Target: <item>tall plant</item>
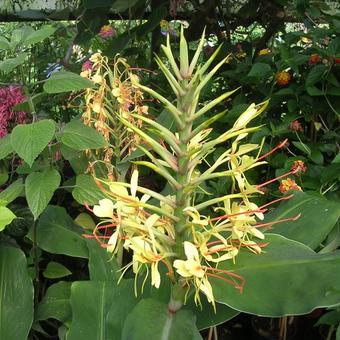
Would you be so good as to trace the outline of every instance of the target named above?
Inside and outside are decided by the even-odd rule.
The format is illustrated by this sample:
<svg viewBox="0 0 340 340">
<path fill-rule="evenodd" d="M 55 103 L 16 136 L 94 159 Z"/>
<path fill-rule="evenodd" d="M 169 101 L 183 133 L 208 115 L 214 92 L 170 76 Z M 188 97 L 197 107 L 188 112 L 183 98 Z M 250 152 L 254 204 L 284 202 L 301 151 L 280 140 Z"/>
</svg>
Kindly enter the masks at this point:
<svg viewBox="0 0 340 340">
<path fill-rule="evenodd" d="M 166 265 L 168 278 L 173 283 L 169 309 L 175 311 L 181 307 L 187 296 L 194 292 L 195 303 L 200 304 L 200 291 L 205 294 L 209 302 L 215 306 L 214 294 L 209 278 L 218 278 L 235 287 L 241 292 L 245 283 L 244 278 L 238 274 L 217 268 L 221 261 L 235 261 L 238 254 L 242 251 L 249 251 L 255 254 L 261 253 L 265 236 L 258 228 L 267 224 L 258 224 L 258 220 L 262 220 L 265 207 L 259 207 L 251 200 L 255 196 L 261 194 L 262 185 L 251 184 L 246 177 L 246 171 L 264 163 L 263 156 L 259 157 L 260 145 L 242 143 L 249 133 L 256 131 L 259 127 L 248 127 L 249 123 L 265 109 L 267 103 L 251 104 L 245 112 L 241 114 L 232 127 L 215 139 L 208 138 L 212 130 L 209 126 L 227 112 L 222 112 L 202 121 L 203 116 L 236 91 L 230 91 L 204 105 L 200 105 L 200 95 L 203 89 L 229 57 L 223 59 L 209 71 L 219 49 L 210 58 L 204 65 L 199 65 L 198 60 L 205 42 L 204 32 L 191 62 L 188 57 L 188 47 L 182 29 L 180 40 L 180 61 L 179 66 L 174 58 L 168 35 L 167 46 L 161 46 L 166 56 L 166 64 L 157 56 L 156 61 L 173 90 L 176 100 L 172 102 L 154 90 L 141 84 L 136 74 L 129 74 L 133 87 L 149 94 L 162 103 L 175 122 L 175 131 L 171 131 L 161 124 L 144 115 L 118 110 L 116 114 L 120 122 L 129 130 L 139 136 L 142 142 L 136 145 L 150 160 L 134 161 L 135 166 L 146 166 L 163 177 L 171 187 L 171 194 L 166 196 L 139 185 L 137 168 L 133 171 L 130 183 L 96 178 L 97 183 L 108 196 L 93 207 L 93 213 L 103 219 L 94 230 L 94 236 L 107 250 L 121 259 L 123 250 L 132 252 L 132 261 L 123 267 L 123 274 L 132 266 L 137 281 L 138 275 L 147 276 L 151 270 L 151 284 L 157 288 L 161 285 L 160 265 Z M 220 197 L 215 197 L 204 202 L 196 202 L 196 197 L 205 181 L 222 177 L 230 177 L 234 183 L 233 190 Z M 222 144 L 227 148 L 208 169 L 200 174 L 199 165 Z M 114 81 L 111 93 L 118 98 L 122 92 Z M 131 122 L 141 120 L 145 126 L 143 130 Z M 202 215 L 202 211 L 213 211 L 215 217 Z M 114 229 L 111 236 L 101 232 L 110 228 Z M 252 151 L 257 151 L 257 156 L 250 155 Z M 228 170 L 223 170 L 222 166 L 227 166 Z"/>
</svg>

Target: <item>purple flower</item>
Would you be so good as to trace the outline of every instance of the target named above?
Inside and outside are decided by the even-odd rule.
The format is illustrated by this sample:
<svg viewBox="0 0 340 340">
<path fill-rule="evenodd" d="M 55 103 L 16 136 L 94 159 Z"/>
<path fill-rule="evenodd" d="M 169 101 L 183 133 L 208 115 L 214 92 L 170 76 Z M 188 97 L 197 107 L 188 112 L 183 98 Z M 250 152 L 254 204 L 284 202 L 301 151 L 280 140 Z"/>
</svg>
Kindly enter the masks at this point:
<svg viewBox="0 0 340 340">
<path fill-rule="evenodd" d="M 82 65 L 82 71 L 87 71 L 92 70 L 93 64 L 90 60 L 86 60 Z"/>
</svg>

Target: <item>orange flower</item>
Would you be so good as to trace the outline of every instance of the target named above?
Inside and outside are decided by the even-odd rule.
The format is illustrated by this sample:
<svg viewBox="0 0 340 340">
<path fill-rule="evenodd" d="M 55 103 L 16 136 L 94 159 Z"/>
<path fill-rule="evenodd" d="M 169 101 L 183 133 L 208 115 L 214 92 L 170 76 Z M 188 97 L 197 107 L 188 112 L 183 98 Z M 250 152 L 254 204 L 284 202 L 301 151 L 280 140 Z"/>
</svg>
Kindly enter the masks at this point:
<svg viewBox="0 0 340 340">
<path fill-rule="evenodd" d="M 294 161 L 293 166 L 292 164 L 291 170 L 297 173 L 302 173 L 300 172 L 305 173 L 307 170 L 307 168 L 304 162 L 300 160 L 296 160 L 298 161 Z"/>
<path fill-rule="evenodd" d="M 288 178 L 286 180 L 282 180 L 282 181 L 279 187 L 279 191 L 282 193 L 285 193 L 290 190 L 295 190 L 302 191 L 301 187 L 297 185 L 297 184 L 294 179 Z"/>
<path fill-rule="evenodd" d="M 277 83 L 281 86 L 284 86 L 288 85 L 292 77 L 290 73 L 285 71 L 283 71 L 276 74 L 276 79 Z"/>
<path fill-rule="evenodd" d="M 317 54 L 311 54 L 309 58 L 309 65 L 313 65 L 321 61 L 323 59 Z"/>
</svg>

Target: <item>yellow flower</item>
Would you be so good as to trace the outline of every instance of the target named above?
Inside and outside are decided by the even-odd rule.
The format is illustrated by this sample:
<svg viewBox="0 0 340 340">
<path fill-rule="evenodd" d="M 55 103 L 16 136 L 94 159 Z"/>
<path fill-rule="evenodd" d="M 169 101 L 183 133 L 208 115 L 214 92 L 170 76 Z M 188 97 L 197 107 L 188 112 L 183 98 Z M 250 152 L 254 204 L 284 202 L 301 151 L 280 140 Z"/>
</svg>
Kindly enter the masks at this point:
<svg viewBox="0 0 340 340">
<path fill-rule="evenodd" d="M 192 278 L 197 289 L 203 292 L 207 297 L 208 301 L 212 303 L 215 307 L 214 298 L 211 286 L 205 274 L 204 266 L 201 266 L 199 255 L 198 251 L 194 244 L 184 240 L 184 249 L 187 260 L 180 260 L 178 259 L 174 261 L 173 265 L 179 275 L 187 279 Z M 195 299 L 199 301 L 199 296 L 197 291 Z"/>
<path fill-rule="evenodd" d="M 114 206 L 113 202 L 109 199 L 106 198 L 99 201 L 99 205 L 94 205 L 93 209 L 93 213 L 98 217 L 102 217 L 113 218 L 113 214 Z"/>
<path fill-rule="evenodd" d="M 265 49 L 261 49 L 258 53 L 259 57 L 260 56 L 268 55 L 270 53 L 270 49 L 266 48 Z"/>
</svg>

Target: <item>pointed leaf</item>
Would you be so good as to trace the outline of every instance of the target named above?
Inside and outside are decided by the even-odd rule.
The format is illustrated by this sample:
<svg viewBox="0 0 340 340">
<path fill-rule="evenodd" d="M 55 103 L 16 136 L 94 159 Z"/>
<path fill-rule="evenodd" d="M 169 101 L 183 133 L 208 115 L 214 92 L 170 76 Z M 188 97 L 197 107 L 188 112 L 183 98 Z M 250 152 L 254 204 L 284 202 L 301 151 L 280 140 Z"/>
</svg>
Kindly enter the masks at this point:
<svg viewBox="0 0 340 340">
<path fill-rule="evenodd" d="M 29 331 L 33 320 L 33 286 L 32 281 L 28 274 L 25 255 L 20 249 L 2 244 L 0 244 L 0 331 L 0 339 L 4 339 L 27 340 Z"/>
<path fill-rule="evenodd" d="M 55 131 L 55 123 L 51 120 L 42 120 L 36 123 L 21 125 L 17 125 L 13 130 L 11 136 L 11 143 L 13 147 L 15 152 L 27 163 L 32 166 L 33 162 L 43 150 L 52 139 L 54 135 Z"/>
<path fill-rule="evenodd" d="M 94 83 L 87 79 L 82 77 L 75 73 L 63 71 L 58 71 L 60 72 L 53 73 L 49 79 L 44 83 L 43 89 L 48 93 L 60 93 L 72 91 L 77 91 L 85 89 L 94 87 Z"/>
<path fill-rule="evenodd" d="M 61 179 L 59 172 L 55 169 L 48 169 L 42 172 L 33 172 L 28 175 L 25 182 L 25 189 L 27 202 L 30 209 L 35 219 L 41 214 L 46 207 L 50 201 L 56 189 L 59 187 Z"/>
<path fill-rule="evenodd" d="M 182 339 L 191 340 L 202 339 L 200 336 L 195 323 L 195 316 L 190 310 L 180 310 L 173 314 L 169 313 L 167 304 L 151 299 L 142 299 L 136 306 L 128 316 L 124 324 L 122 340 L 128 340 L 132 339 L 137 340 L 142 340 L 146 339 L 153 340 L 173 340 Z"/>
<path fill-rule="evenodd" d="M 61 264 L 57 262 L 52 261 L 50 262 L 49 262 L 46 268 L 43 273 L 43 275 L 45 278 L 54 279 L 63 277 L 71 275 L 72 273 L 70 270 Z"/>
<path fill-rule="evenodd" d="M 64 144 L 72 148 L 77 150 L 96 149 L 102 148 L 108 145 L 102 134 L 90 127 L 84 124 L 79 120 L 73 120 L 65 126 L 61 140 Z"/>
<path fill-rule="evenodd" d="M 11 210 L 6 207 L 2 206 L 0 206 L 0 232 L 5 229 L 5 227 L 13 221 L 16 217 Z"/>
<path fill-rule="evenodd" d="M 275 225 L 270 229 L 270 233 L 275 233 L 300 242 L 314 249 L 323 241 L 334 226 L 340 216 L 340 204 L 323 198 L 301 192 L 294 192 L 294 196 L 287 201 L 283 202 L 271 212 L 265 215 L 265 223 L 272 222 L 291 217 L 301 214 L 300 218 L 295 221 L 286 222 Z"/>
<path fill-rule="evenodd" d="M 306 314 L 319 307 L 332 306 L 340 304 L 340 273 L 338 269 L 340 264 L 340 252 L 322 255 L 317 254 L 305 245 L 274 234 L 266 234 L 265 242 L 270 242 L 261 254 L 255 254 L 243 249 L 237 257 L 235 265 L 230 261 L 222 262 L 219 268 L 244 277 L 245 285 L 243 292 L 239 293 L 234 287 L 219 279 L 211 279 L 215 298 L 218 302 L 226 304 L 234 309 L 251 314 L 274 317 L 289 315 Z"/>
<path fill-rule="evenodd" d="M 59 282 L 54 284 L 48 288 L 46 293 L 43 299 L 39 304 L 36 311 L 35 317 L 35 321 L 41 320 L 45 320 L 49 318 L 53 318 L 58 320 L 61 322 L 65 322 L 71 318 L 71 307 L 70 302 L 71 286 L 72 282 Z"/>
<path fill-rule="evenodd" d="M 73 198 L 80 204 L 84 204 L 93 205 L 98 204 L 99 200 L 105 198 L 104 193 L 99 189 L 91 175 L 81 174 L 76 177 L 76 186 L 72 193 Z"/>
<path fill-rule="evenodd" d="M 39 219 L 36 230 L 36 242 L 39 247 L 48 252 L 55 254 L 60 254 L 77 257 L 88 258 L 88 251 L 85 238 L 82 235 L 82 230 L 79 226 L 75 224 L 71 217 L 67 214 L 65 209 L 57 206 L 48 206 L 42 214 Z M 31 240 L 33 240 L 33 226 L 27 236 Z"/>
</svg>

